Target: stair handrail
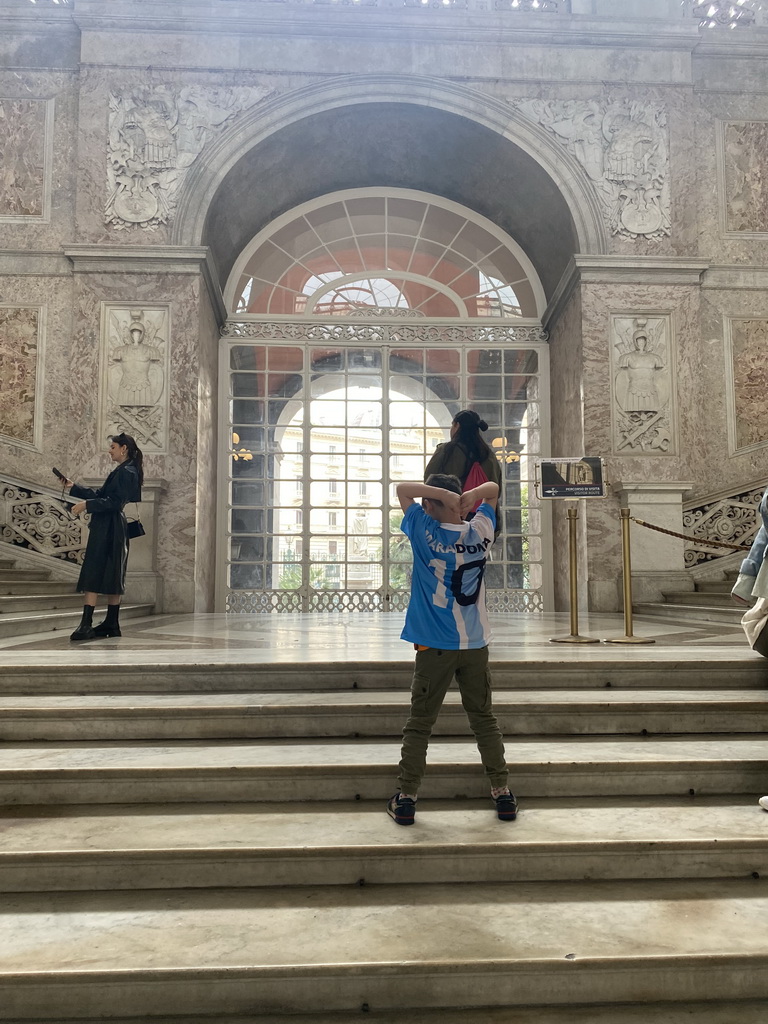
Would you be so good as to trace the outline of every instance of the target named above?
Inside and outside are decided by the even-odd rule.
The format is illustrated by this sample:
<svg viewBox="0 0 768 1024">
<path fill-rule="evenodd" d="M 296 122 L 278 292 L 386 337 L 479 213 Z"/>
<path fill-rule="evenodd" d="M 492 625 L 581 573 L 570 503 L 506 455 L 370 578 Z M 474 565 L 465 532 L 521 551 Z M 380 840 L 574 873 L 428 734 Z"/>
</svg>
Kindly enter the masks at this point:
<svg viewBox="0 0 768 1024">
<path fill-rule="evenodd" d="M 706 547 L 708 541 L 714 540 L 748 547 L 757 532 L 760 522 L 759 505 L 766 487 L 766 480 L 750 482 L 736 491 L 720 491 L 683 504 L 683 529 L 694 538 L 686 541 L 684 559 L 686 568 L 690 568 L 719 559 L 733 557 L 733 552 Z"/>
<path fill-rule="evenodd" d="M 72 516 L 67 502 L 62 497 L 61 490 L 0 473 L 0 540 L 14 546 L 25 548 L 36 553 L 68 562 L 82 564 L 87 538 L 87 525 L 83 520 Z"/>
</svg>

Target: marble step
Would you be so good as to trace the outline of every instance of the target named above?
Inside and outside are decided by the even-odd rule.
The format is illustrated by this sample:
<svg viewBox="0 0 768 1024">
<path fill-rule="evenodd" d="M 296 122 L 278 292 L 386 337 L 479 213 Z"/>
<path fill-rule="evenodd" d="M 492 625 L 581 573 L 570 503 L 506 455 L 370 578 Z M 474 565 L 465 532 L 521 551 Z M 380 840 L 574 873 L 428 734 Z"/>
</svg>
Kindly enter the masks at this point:
<svg viewBox="0 0 768 1024">
<path fill-rule="evenodd" d="M 658 603 L 638 604 L 633 606 L 635 614 L 654 619 L 664 619 L 680 623 L 693 622 L 725 623 L 738 625 L 744 609 L 739 609 L 732 601 L 727 605 L 719 606 L 711 602 L 707 602 L 703 605 L 698 605 L 692 602 L 674 603 L 668 601 L 664 603 Z"/>
<path fill-rule="evenodd" d="M 45 581 L 50 580 L 51 576 L 50 570 L 40 569 L 16 568 L 9 565 L 0 568 L 0 583 L 4 582 L 31 581 Z"/>
<path fill-rule="evenodd" d="M 692 880 L 345 886 L 6 894 L 0 912 L 0 1020 L 66 1015 L 70 1018 L 109 1018 L 117 1007 L 123 1015 L 184 1015 L 313 1012 L 422 1008 L 584 1004 L 687 1000 L 768 999 L 768 884 L 765 880 Z"/>
<path fill-rule="evenodd" d="M 408 1009 L 389 1012 L 362 1008 L 349 1011 L 289 1014 L 223 1015 L 184 1017 L 163 1015 L 161 1022 L 157 1017 L 109 1017 L 109 1024 L 228 1024 L 765 1024 L 766 1013 L 764 1000 L 739 1000 L 735 1001 L 658 1003 L 589 1005 L 489 1007 L 465 1009 Z M 55 1018 L 25 1019 L 24 1024 L 72 1024 L 72 1019 Z M 81 1017 L 80 1024 L 104 1024 L 104 1019 L 84 1021 Z M 5 1024 L 23 1024 L 18 1018 Z"/>
<path fill-rule="evenodd" d="M 702 580 L 696 582 L 696 591 L 701 593 L 724 594 L 729 596 L 735 581 L 736 575 L 734 573 L 733 578 L 720 580 Z"/>
<path fill-rule="evenodd" d="M 102 695 L 0 696 L 0 742 L 165 739 L 232 739 L 298 737 L 371 737 L 400 735 L 409 709 L 409 692 L 350 690 L 337 692 L 221 693 Z M 768 733 L 768 694 L 753 690 L 665 690 L 590 690 L 496 691 L 493 704 L 504 736 L 714 733 Z M 457 690 L 450 689 L 435 727 L 434 735 L 472 735 Z"/>
<path fill-rule="evenodd" d="M 678 605 L 713 607 L 729 609 L 733 612 L 738 612 L 739 608 L 730 596 L 730 589 L 726 588 L 721 592 L 713 592 L 712 590 L 679 592 L 665 592 L 664 597 L 666 604 Z"/>
<path fill-rule="evenodd" d="M 333 741 L 299 740 L 202 741 L 55 743 L 6 743 L 0 746 L 0 804 L 210 802 L 382 799 L 392 793 L 401 743 L 395 738 L 388 741 L 338 739 Z M 612 738 L 572 737 L 515 739 L 505 745 L 511 785 L 520 796 L 608 796 L 761 793 L 765 787 L 768 737 L 711 735 L 704 738 L 687 736 Z M 436 798 L 483 797 L 487 791 L 474 742 L 440 737 L 430 744 L 425 793 Z"/>
<path fill-rule="evenodd" d="M 228 887 L 541 881 L 594 879 L 715 878 L 768 876 L 768 816 L 750 796 L 635 798 L 525 799 L 515 823 L 499 823 L 489 798 L 481 801 L 420 799 L 414 827 L 398 827 L 385 813 L 385 800 L 272 804 L 133 805 L 0 808 L 0 892 Z"/>
<path fill-rule="evenodd" d="M 0 688 L 4 694 L 92 694 L 240 692 L 373 690 L 409 692 L 413 668 L 412 658 L 405 652 L 402 661 L 321 661 L 291 660 L 289 651 L 284 661 L 237 660 L 227 651 L 216 661 L 205 651 L 192 648 L 174 650 L 172 663 L 166 652 L 129 647 L 130 637 L 117 638 L 77 646 L 86 654 L 75 662 L 61 654 L 72 650 L 65 636 L 56 650 L 33 653 L 4 649 Z M 537 689 L 589 689 L 611 691 L 638 689 L 691 689 L 697 692 L 709 689 L 766 690 L 766 660 L 748 649 L 745 639 L 743 647 L 713 655 L 704 662 L 684 662 L 672 652 L 657 648 L 632 649 L 626 660 L 610 655 L 614 648 L 600 648 L 590 645 L 582 660 L 558 660 L 556 644 L 538 652 L 539 657 L 511 660 L 500 655 L 491 662 L 495 690 Z M 130 650 L 130 664 L 126 664 L 126 651 Z M 151 639 L 163 640 L 162 632 Z"/>
<path fill-rule="evenodd" d="M 33 611 L 53 611 L 59 609 L 82 609 L 83 599 L 81 594 L 65 591 L 64 586 L 60 584 L 58 590 L 46 593 L 29 593 L 10 595 L 0 594 L 0 614 L 4 615 L 9 614 Z"/>
<path fill-rule="evenodd" d="M 37 595 L 66 593 L 71 596 L 74 589 L 75 580 L 65 581 L 53 579 L 48 579 L 31 581 L 23 580 L 9 581 L 0 579 L 0 595 L 22 595 L 33 594 Z M 78 595 L 81 602 L 83 595 Z"/>
<path fill-rule="evenodd" d="M 77 599 L 69 610 L 46 611 L 8 612 L 0 616 L 0 638 L 15 637 L 37 634 L 45 632 L 62 631 L 68 635 L 77 627 L 82 607 L 82 595 L 74 595 Z M 121 619 L 149 615 L 152 611 L 152 604 L 127 604 L 121 607 Z M 103 609 L 97 608 L 96 618 Z M 8 681 L 4 679 L 4 684 Z"/>
</svg>

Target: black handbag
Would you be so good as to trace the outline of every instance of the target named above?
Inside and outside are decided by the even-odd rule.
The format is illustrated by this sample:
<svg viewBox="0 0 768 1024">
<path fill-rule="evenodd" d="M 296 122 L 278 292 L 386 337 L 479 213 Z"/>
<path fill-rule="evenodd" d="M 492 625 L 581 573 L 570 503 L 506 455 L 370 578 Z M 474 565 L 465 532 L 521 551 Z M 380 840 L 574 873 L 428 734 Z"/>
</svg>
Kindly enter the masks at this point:
<svg viewBox="0 0 768 1024">
<path fill-rule="evenodd" d="M 126 535 L 129 540 L 135 539 L 139 537 L 145 536 L 146 532 L 140 519 L 139 514 L 138 507 L 136 504 L 136 519 L 131 519 L 127 520 L 126 529 Z"/>
</svg>

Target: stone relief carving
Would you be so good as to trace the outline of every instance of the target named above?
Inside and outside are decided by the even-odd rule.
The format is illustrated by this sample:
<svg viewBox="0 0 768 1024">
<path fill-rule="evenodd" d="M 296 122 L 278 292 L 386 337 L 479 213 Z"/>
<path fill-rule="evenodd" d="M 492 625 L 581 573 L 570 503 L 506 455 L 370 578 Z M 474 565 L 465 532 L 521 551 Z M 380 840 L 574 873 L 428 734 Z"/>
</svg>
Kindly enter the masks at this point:
<svg viewBox="0 0 768 1024">
<path fill-rule="evenodd" d="M 727 318 L 727 334 L 730 342 L 732 387 L 729 402 L 734 432 L 733 445 L 734 451 L 763 446 L 768 442 L 768 319 Z"/>
<path fill-rule="evenodd" d="M 691 11 L 694 18 L 698 18 L 700 27 L 713 27 L 722 26 L 730 28 L 741 26 L 755 25 L 756 20 L 756 13 L 762 6 L 759 0 L 707 0 L 703 2 L 692 0 Z"/>
<path fill-rule="evenodd" d="M 42 419 L 41 411 L 38 407 L 38 397 L 41 392 L 41 376 L 43 365 L 41 354 L 42 330 L 42 312 L 39 308 L 0 306 L 0 435 L 10 442 L 29 447 L 39 447 Z"/>
<path fill-rule="evenodd" d="M 765 169 L 768 150 L 768 121 L 726 123 L 723 127 L 722 140 L 722 156 L 725 215 L 725 227 L 727 231 L 742 232 L 768 232 L 768 182 Z"/>
<path fill-rule="evenodd" d="M 234 117 L 259 102 L 273 90 L 267 87 L 247 87 L 205 90 L 196 86 L 189 86 L 175 92 L 162 85 L 110 96 L 108 144 L 106 223 L 120 229 L 138 226 L 149 230 L 169 221 L 174 210 L 177 194 L 187 172 L 208 141 Z"/>
<path fill-rule="evenodd" d="M 169 356 L 169 311 L 167 307 L 153 308 L 104 306 L 102 320 L 102 421 L 100 437 L 125 431 L 134 436 L 140 448 L 146 452 L 158 453 L 167 451 Z"/>
<path fill-rule="evenodd" d="M 612 233 L 632 237 L 658 238 L 670 234 L 670 201 L 666 112 L 655 105 L 637 102 L 607 105 L 585 100 L 563 101 L 528 100 L 514 102 L 521 113 L 550 132 L 582 165 L 597 189 Z"/>
<path fill-rule="evenodd" d="M 631 317 L 615 315 L 612 319 L 611 361 L 614 390 L 614 452 L 621 454 L 673 454 L 675 445 L 672 399 L 672 378 L 670 352 L 670 322 L 668 316 Z"/>
<path fill-rule="evenodd" d="M 14 220 L 32 218 L 44 218 L 46 214 L 46 155 L 50 128 L 48 115 L 52 101 L 24 99 L 0 98 L 0 152 L 2 156 L 0 163 L 0 220 Z"/>
</svg>

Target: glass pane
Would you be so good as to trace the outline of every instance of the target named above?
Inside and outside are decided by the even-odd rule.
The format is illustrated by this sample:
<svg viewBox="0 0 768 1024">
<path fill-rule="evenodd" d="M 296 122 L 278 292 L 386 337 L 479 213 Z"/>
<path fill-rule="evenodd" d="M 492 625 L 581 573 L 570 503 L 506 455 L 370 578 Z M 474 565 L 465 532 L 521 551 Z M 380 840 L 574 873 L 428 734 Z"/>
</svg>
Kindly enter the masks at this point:
<svg viewBox="0 0 768 1024">
<path fill-rule="evenodd" d="M 230 350 L 230 367 L 235 370 L 264 370 L 266 363 L 266 350 L 263 346 L 239 345 L 233 345 Z"/>
<path fill-rule="evenodd" d="M 231 404 L 231 422 L 236 425 L 247 424 L 254 424 L 263 423 L 265 410 L 263 401 L 247 399 L 235 399 Z"/>
</svg>

